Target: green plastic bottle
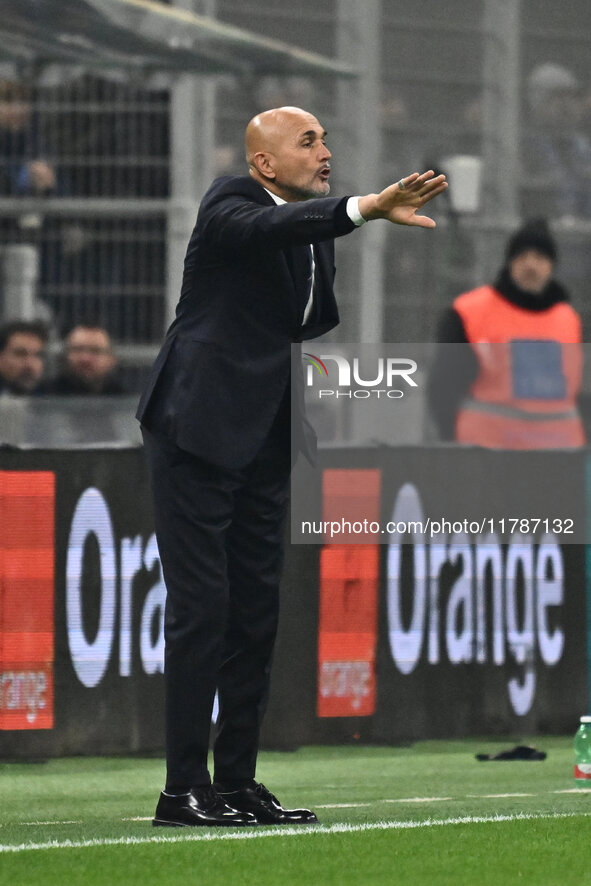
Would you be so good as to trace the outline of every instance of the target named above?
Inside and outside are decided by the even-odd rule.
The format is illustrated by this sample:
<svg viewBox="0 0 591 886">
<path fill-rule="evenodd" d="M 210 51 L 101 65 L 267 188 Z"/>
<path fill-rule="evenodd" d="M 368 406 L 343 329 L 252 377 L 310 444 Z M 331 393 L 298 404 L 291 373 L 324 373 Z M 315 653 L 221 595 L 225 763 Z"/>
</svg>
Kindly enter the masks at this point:
<svg viewBox="0 0 591 886">
<path fill-rule="evenodd" d="M 580 716 L 580 727 L 575 734 L 574 743 L 575 760 L 574 767 L 574 774 L 575 782 L 578 786 L 591 788 L 591 716 Z"/>
</svg>

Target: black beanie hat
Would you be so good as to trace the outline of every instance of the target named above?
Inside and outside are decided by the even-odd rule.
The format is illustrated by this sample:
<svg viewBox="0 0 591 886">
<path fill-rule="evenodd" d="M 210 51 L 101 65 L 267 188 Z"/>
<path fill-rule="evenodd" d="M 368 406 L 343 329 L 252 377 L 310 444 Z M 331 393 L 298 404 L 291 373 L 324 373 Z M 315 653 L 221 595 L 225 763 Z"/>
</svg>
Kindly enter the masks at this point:
<svg viewBox="0 0 591 886">
<path fill-rule="evenodd" d="M 545 218 L 536 218 L 528 221 L 512 235 L 507 244 L 506 251 L 506 261 L 509 262 L 525 251 L 532 249 L 546 256 L 554 263 L 557 258 L 557 247 Z"/>
</svg>

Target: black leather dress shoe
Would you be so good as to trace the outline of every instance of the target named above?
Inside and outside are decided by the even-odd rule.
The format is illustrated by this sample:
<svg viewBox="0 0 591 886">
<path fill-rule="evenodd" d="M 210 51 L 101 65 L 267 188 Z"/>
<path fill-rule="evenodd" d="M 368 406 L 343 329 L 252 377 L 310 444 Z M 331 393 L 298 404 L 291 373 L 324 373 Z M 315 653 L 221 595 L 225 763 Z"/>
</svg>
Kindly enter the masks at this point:
<svg viewBox="0 0 591 886">
<path fill-rule="evenodd" d="M 286 825 L 309 824 L 317 824 L 318 820 L 315 814 L 310 810 L 304 809 L 296 809 L 290 810 L 283 808 L 278 800 L 264 785 L 253 780 L 241 789 L 233 791 L 223 791 L 220 786 L 216 786 L 220 796 L 232 807 L 246 813 L 252 813 L 259 824 L 279 824 Z"/>
<path fill-rule="evenodd" d="M 183 827 L 188 826 L 216 826 L 237 827 L 257 824 L 255 816 L 246 811 L 239 811 L 228 805 L 212 786 L 207 786 L 202 788 L 194 788 L 191 792 L 181 795 L 172 795 L 162 792 L 159 799 L 153 821 L 153 826 Z"/>
</svg>

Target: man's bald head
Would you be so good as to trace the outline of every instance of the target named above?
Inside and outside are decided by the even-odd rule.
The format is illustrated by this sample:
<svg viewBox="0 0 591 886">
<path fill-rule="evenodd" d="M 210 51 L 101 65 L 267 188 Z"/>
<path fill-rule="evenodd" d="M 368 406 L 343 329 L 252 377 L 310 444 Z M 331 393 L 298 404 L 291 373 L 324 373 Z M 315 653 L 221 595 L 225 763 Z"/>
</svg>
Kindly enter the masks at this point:
<svg viewBox="0 0 591 886">
<path fill-rule="evenodd" d="M 255 153 L 259 151 L 273 150 L 282 139 L 286 137 L 290 126 L 298 126 L 301 121 L 314 121 L 317 125 L 318 121 L 312 115 L 302 109 L 291 106 L 270 109 L 253 117 L 247 126 L 245 136 L 246 157 L 250 167 Z"/>
<path fill-rule="evenodd" d="M 330 153 L 325 143 L 326 132 L 314 116 L 301 108 L 286 106 L 268 110 L 254 117 L 247 126 L 245 136 L 246 157 L 251 175 L 265 187 L 288 201 L 301 200 L 327 195 L 330 189 L 328 182 Z"/>
</svg>

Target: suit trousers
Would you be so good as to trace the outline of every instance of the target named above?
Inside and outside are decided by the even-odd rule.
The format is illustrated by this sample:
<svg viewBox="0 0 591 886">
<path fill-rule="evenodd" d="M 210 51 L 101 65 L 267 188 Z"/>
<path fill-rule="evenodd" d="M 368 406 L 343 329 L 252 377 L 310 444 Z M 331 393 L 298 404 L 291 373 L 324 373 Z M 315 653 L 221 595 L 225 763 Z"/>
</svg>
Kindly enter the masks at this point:
<svg viewBox="0 0 591 886">
<path fill-rule="evenodd" d="M 142 427 L 155 505 L 155 527 L 167 595 L 165 617 L 165 697 L 167 786 L 178 789 L 210 784 L 207 760 L 214 696 L 218 690 L 219 710 L 213 748 L 215 782 L 244 783 L 255 776 L 260 729 L 268 694 L 271 662 L 278 621 L 279 585 L 282 566 L 290 468 L 289 412 L 283 405 L 270 432 L 254 460 L 242 469 L 221 468 L 178 448 L 173 442 Z"/>
</svg>

